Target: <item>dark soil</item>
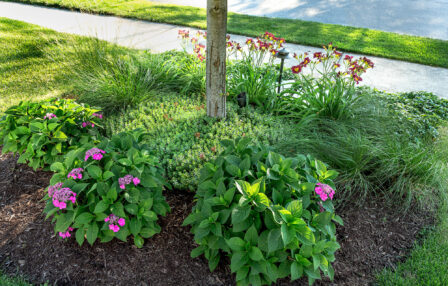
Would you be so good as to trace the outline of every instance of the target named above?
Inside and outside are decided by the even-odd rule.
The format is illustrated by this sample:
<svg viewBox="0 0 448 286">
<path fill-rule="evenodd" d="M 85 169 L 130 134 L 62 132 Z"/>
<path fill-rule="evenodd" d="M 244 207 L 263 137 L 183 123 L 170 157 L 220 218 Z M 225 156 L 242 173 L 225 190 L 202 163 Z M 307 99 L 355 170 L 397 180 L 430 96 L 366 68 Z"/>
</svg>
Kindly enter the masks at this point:
<svg viewBox="0 0 448 286">
<path fill-rule="evenodd" d="M 92 247 L 86 244 L 79 248 L 73 237 L 65 242 L 56 237 L 50 220 L 45 221 L 42 212 L 44 205 L 41 201 L 51 176 L 48 172 L 35 172 L 23 165 L 17 165 L 14 157 L 3 154 L 0 158 L 0 267 L 4 273 L 24 275 L 30 281 L 37 284 L 45 282 L 57 285 L 231 285 L 235 284 L 228 266 L 222 263 L 215 272 L 210 273 L 206 259 L 202 257 L 194 259 L 190 258 L 190 251 L 195 247 L 189 229 L 181 226 L 182 222 L 193 206 L 193 195 L 174 191 L 165 193 L 168 201 L 173 211 L 160 221 L 162 232 L 147 241 L 142 249 L 135 248 L 132 244 L 115 241 L 104 244 L 97 243 Z M 346 226 L 338 228 L 339 241 L 342 247 L 337 253 L 334 265 L 336 276 L 333 282 L 326 280 L 316 283 L 320 285 L 368 285 L 374 278 L 374 273 L 387 266 L 391 266 L 403 257 L 412 245 L 417 234 L 422 227 L 432 223 L 431 215 L 418 213 L 397 216 L 391 209 L 386 208 L 380 203 L 372 201 L 362 208 L 348 208 L 341 213 Z M 302 280 L 291 283 L 286 280 L 278 285 L 307 285 L 307 280 Z"/>
</svg>

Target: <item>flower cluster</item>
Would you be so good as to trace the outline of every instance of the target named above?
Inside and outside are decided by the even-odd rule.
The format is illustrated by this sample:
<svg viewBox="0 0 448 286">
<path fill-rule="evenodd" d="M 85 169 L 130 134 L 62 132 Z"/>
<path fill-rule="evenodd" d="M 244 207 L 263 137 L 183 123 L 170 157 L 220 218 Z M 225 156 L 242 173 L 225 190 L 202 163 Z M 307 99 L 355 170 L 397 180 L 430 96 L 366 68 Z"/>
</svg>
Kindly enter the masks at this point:
<svg viewBox="0 0 448 286">
<path fill-rule="evenodd" d="M 58 183 L 53 186 L 48 187 L 48 194 L 50 198 L 52 198 L 53 205 L 61 210 L 66 208 L 67 206 L 67 202 L 70 201 L 74 204 L 76 201 L 76 193 L 75 193 L 69 188 L 62 188 L 63 183 Z"/>
<path fill-rule="evenodd" d="M 103 119 L 103 115 L 99 113 L 93 113 L 92 116 L 95 117 L 100 118 L 98 119 Z"/>
<path fill-rule="evenodd" d="M 94 123 L 90 122 L 82 122 L 82 127 L 84 128 L 88 126 L 94 127 L 96 125 Z"/>
<path fill-rule="evenodd" d="M 59 232 L 59 236 L 64 239 L 70 237 L 71 237 L 71 233 L 70 232 L 74 230 L 72 227 L 69 227 L 67 231 L 65 232 Z"/>
<path fill-rule="evenodd" d="M 85 161 L 86 161 L 91 157 L 95 160 L 99 161 L 103 158 L 103 154 L 107 153 L 105 151 L 98 148 L 93 148 L 89 150 L 88 150 L 85 155 Z"/>
<path fill-rule="evenodd" d="M 47 120 L 54 118 L 56 118 L 56 115 L 52 113 L 47 113 L 44 117 L 43 119 L 49 119 Z"/>
<path fill-rule="evenodd" d="M 109 229 L 113 231 L 114 232 L 118 232 L 120 229 L 120 225 L 121 227 L 125 225 L 125 219 L 123 218 L 121 218 L 113 214 L 111 214 L 103 220 L 108 223 L 109 223 Z"/>
<path fill-rule="evenodd" d="M 119 183 L 119 187 L 124 190 L 126 185 L 130 184 L 132 182 L 136 187 L 139 183 L 140 185 L 140 179 L 131 175 L 127 175 L 118 179 Z"/>
<path fill-rule="evenodd" d="M 363 57 L 354 60 L 353 56 L 347 55 L 342 59 L 346 69 L 341 70 L 341 63 L 342 53 L 336 50 L 336 49 L 331 43 L 327 46 L 324 46 L 324 52 L 314 52 L 311 60 L 307 53 L 299 56 L 295 53 L 293 57 L 301 63 L 298 64 L 291 67 L 292 73 L 297 74 L 301 73 L 306 66 L 311 65 L 311 73 L 319 63 L 323 66 L 324 73 L 329 72 L 334 72 L 339 78 L 346 77 L 357 84 L 362 80 L 361 75 L 369 69 L 374 67 L 374 63 L 370 59 Z"/>
<path fill-rule="evenodd" d="M 67 178 L 71 178 L 70 177 L 74 179 L 82 179 L 83 175 L 82 174 L 83 170 L 84 172 L 83 168 L 76 168 L 72 170 L 67 176 Z"/>
<path fill-rule="evenodd" d="M 189 31 L 187 30 L 180 30 L 179 29 L 178 34 L 182 39 L 188 39 L 189 37 Z"/>
<path fill-rule="evenodd" d="M 319 195 L 322 201 L 326 201 L 328 198 L 328 197 L 332 200 L 335 193 L 335 192 L 329 185 L 320 183 L 317 183 L 317 186 L 315 187 L 315 191 L 317 195 Z"/>
</svg>

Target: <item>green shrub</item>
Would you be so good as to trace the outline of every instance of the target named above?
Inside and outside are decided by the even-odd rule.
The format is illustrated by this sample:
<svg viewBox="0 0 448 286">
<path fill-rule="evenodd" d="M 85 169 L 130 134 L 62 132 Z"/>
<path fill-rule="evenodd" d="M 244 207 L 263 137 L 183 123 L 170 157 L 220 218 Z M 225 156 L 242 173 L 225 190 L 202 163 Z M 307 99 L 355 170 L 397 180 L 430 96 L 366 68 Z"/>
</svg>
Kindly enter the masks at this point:
<svg viewBox="0 0 448 286">
<path fill-rule="evenodd" d="M 399 115 L 399 119 L 404 121 L 411 122 L 414 128 L 407 131 L 411 136 L 429 137 L 428 136 L 435 138 L 439 136 L 438 128 L 442 123 L 448 119 L 448 101 L 431 93 L 423 92 L 415 92 L 392 94 L 375 91 L 369 91 L 375 93 L 380 97 L 384 99 L 388 104 L 387 106 L 394 112 Z"/>
<path fill-rule="evenodd" d="M 284 154 L 307 153 L 327 163 L 341 174 L 335 182 L 341 192 L 339 198 L 345 203 L 362 205 L 366 197 L 376 195 L 385 197 L 389 203 L 404 208 L 409 207 L 411 203 L 417 201 L 424 205 L 436 202 L 438 195 L 446 189 L 443 182 L 447 178 L 448 170 L 445 163 L 448 158 L 443 146 L 447 147 L 444 142 L 416 135 L 414 122 L 407 120 L 405 116 L 390 110 L 386 102 L 379 95 L 366 93 L 362 96 L 362 100 L 350 110 L 352 117 L 336 120 L 320 117 L 304 126 L 300 126 L 285 140 L 275 146 Z"/>
<path fill-rule="evenodd" d="M 60 161 L 68 151 L 82 144 L 89 142 L 96 136 L 99 123 L 99 117 L 98 110 L 82 105 L 76 103 L 71 100 L 50 99 L 39 103 L 28 102 L 22 102 L 18 105 L 9 108 L 5 113 L 0 122 L 0 136 L 3 140 L 3 153 L 12 152 L 19 154 L 18 163 L 27 163 L 35 169 L 51 164 L 56 161 Z"/>
<path fill-rule="evenodd" d="M 205 101 L 199 97 L 188 97 L 177 94 L 169 94 L 164 93 L 154 96 L 148 101 L 135 108 L 126 110 L 115 116 L 106 119 L 107 134 L 115 134 L 121 131 L 134 128 L 143 128 L 148 134 L 144 139 L 150 151 L 160 158 L 161 165 L 166 171 L 167 177 L 176 189 L 196 189 L 200 168 L 208 161 L 214 158 L 223 150 L 219 143 L 222 139 L 234 139 L 238 137 L 245 136 L 252 138 L 256 141 L 269 144 L 284 140 L 288 135 L 290 124 L 277 118 L 263 114 L 251 108 L 245 109 L 240 109 L 230 102 L 227 107 L 227 118 L 223 120 L 217 120 L 206 116 Z"/>
<path fill-rule="evenodd" d="M 196 196 L 197 202 L 191 215 L 184 220 L 184 225 L 192 225 L 192 232 L 199 247 L 192 251 L 193 258 L 202 254 L 209 260 L 210 270 L 214 270 L 218 264 L 222 255 L 227 255 L 231 260 L 230 270 L 236 274 L 237 285 L 258 285 L 274 283 L 277 279 L 290 276 L 293 281 L 305 274 L 311 283 L 321 278 L 321 271 L 332 279 L 335 273 L 330 263 L 335 260 L 334 253 L 340 247 L 336 240 L 334 221 L 342 224 L 341 218 L 335 214 L 332 202 L 334 191 L 333 179 L 337 176 L 337 172 L 327 169 L 323 163 L 310 157 L 300 156 L 293 158 L 286 158 L 263 147 L 257 146 L 249 146 L 249 138 L 234 141 L 223 141 L 226 150 L 215 160 L 205 165 L 201 172 L 201 177 Z"/>
<path fill-rule="evenodd" d="M 47 202 L 44 211 L 48 217 L 52 216 L 55 223 L 55 232 L 59 232 L 59 237 L 66 238 L 76 229 L 76 240 L 81 246 L 85 239 L 92 245 L 98 238 L 103 242 L 107 242 L 116 237 L 124 242 L 132 233 L 136 247 L 143 247 L 144 238 L 148 238 L 161 231 L 157 221 L 159 215 L 165 215 L 170 209 L 162 194 L 162 190 L 165 183 L 156 158 L 148 153 L 146 148 L 138 143 L 139 137 L 138 133 L 133 133 L 121 133 L 109 139 L 103 139 L 98 145 L 87 144 L 66 154 L 64 162 L 57 162 L 51 165 L 51 170 L 57 173 L 52 177 L 48 193 L 44 198 Z"/>
</svg>

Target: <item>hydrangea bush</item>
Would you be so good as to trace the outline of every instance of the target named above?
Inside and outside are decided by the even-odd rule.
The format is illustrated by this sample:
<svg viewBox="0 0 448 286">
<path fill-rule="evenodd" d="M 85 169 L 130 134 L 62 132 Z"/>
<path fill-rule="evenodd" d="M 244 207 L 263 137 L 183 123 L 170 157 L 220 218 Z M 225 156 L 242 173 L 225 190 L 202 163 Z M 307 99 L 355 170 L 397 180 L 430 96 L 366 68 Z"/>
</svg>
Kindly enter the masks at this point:
<svg viewBox="0 0 448 286">
<path fill-rule="evenodd" d="M 95 146 L 90 143 L 68 153 L 63 162 L 56 162 L 51 165 L 51 170 L 57 173 L 52 178 L 45 198 L 47 202 L 44 211 L 55 223 L 55 230 L 61 238 L 69 238 L 74 230 L 77 241 L 81 246 L 86 239 L 90 245 L 98 239 L 102 242 L 108 242 L 115 238 L 125 241 L 132 234 L 136 247 L 143 247 L 144 238 L 148 238 L 161 231 L 160 227 L 157 223 L 158 216 L 164 216 L 170 209 L 162 193 L 163 188 L 167 185 L 164 180 L 156 158 L 150 154 L 145 146 L 139 143 L 141 132 L 136 131 L 132 133 L 120 133 L 110 139 L 104 139 Z"/>
<path fill-rule="evenodd" d="M 52 99 L 37 103 L 27 101 L 19 104 L 8 109 L 0 121 L 0 137 L 3 141 L 2 153 L 13 152 L 19 154 L 18 163 L 28 163 L 31 167 L 35 169 L 49 165 L 56 161 L 62 160 L 66 153 L 70 150 L 88 142 L 95 138 L 98 134 L 96 126 L 100 125 L 100 121 L 102 117 L 98 110 L 90 108 L 89 106 L 78 104 L 71 100 L 65 99 Z"/>
<path fill-rule="evenodd" d="M 215 160 L 206 164 L 201 171 L 200 183 L 196 195 L 197 202 L 191 214 L 184 220 L 184 225 L 191 225 L 191 230 L 198 247 L 191 252 L 192 258 L 203 254 L 209 261 L 210 270 L 214 270 L 223 256 L 229 256 L 231 271 L 236 274 L 237 285 L 258 285 L 275 283 L 277 279 L 289 276 L 292 281 L 306 275 L 311 283 L 321 278 L 321 271 L 333 280 L 334 270 L 331 264 L 335 259 L 334 253 L 340 247 L 336 240 L 336 231 L 335 222 L 342 224 L 341 218 L 334 213 L 333 199 L 336 194 L 333 179 L 337 176 L 337 172 L 327 169 L 323 163 L 311 157 L 299 156 L 295 158 L 286 158 L 261 146 L 249 146 L 250 140 L 246 138 L 235 141 L 223 141 L 226 150 Z"/>
</svg>

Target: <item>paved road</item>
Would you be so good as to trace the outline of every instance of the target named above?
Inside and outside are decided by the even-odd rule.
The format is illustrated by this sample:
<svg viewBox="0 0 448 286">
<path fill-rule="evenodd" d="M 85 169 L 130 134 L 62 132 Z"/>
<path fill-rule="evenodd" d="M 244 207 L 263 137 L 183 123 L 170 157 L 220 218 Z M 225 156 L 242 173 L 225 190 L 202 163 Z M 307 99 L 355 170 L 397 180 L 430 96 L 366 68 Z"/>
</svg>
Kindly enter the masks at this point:
<svg viewBox="0 0 448 286">
<path fill-rule="evenodd" d="M 173 49 L 180 49 L 180 41 L 177 36 L 178 30 L 187 28 L 172 25 L 155 23 L 109 16 L 94 15 L 49 8 L 14 3 L 0 2 L 0 16 L 32 23 L 58 31 L 80 35 L 93 36 L 125 46 L 161 52 Z M 396 92 L 411 91 L 418 91 L 422 90 L 432 92 L 439 96 L 448 98 L 448 69 L 439 68 L 369 56 L 374 62 L 376 67 L 364 76 L 363 84 L 375 87 L 381 90 Z M 292 44 L 286 46 L 291 52 L 302 53 L 306 51 L 315 52 L 322 49 Z M 245 37 L 239 36 L 232 36 L 232 38 L 241 42 L 245 41 Z M 285 63 L 288 67 L 296 63 L 290 60 Z"/>
<path fill-rule="evenodd" d="M 252 15 L 306 20 L 374 29 L 393 32 L 448 40 L 448 0 L 324 0 L 228 0 L 229 10 L 233 12 Z M 153 2 L 199 7 L 205 8 L 207 0 L 149 0 Z"/>
</svg>

